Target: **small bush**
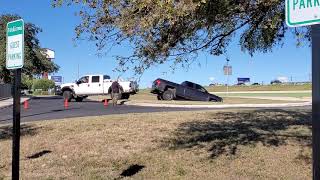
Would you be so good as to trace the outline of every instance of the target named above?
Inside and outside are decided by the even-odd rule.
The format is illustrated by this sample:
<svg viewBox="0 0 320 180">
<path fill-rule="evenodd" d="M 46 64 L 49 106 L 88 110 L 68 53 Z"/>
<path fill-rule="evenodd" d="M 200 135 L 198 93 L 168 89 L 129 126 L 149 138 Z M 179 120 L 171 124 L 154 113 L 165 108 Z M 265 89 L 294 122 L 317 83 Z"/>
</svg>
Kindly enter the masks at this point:
<svg viewBox="0 0 320 180">
<path fill-rule="evenodd" d="M 33 85 L 33 78 L 28 77 L 30 76 L 22 75 L 21 85 L 21 89 L 24 89 L 31 90 Z"/>
<path fill-rule="evenodd" d="M 48 89 L 54 88 L 55 84 L 54 81 L 46 79 L 35 79 L 33 82 L 33 89 L 41 89 L 43 91 L 48 91 Z"/>
</svg>

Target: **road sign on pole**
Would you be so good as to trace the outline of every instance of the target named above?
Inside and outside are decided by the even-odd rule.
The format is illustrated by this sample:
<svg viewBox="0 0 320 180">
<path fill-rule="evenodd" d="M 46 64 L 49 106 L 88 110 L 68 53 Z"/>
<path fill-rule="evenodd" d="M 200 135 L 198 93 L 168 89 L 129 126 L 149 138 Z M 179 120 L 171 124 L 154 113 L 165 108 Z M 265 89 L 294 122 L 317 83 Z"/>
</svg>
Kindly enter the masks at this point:
<svg viewBox="0 0 320 180">
<path fill-rule="evenodd" d="M 19 180 L 19 170 L 20 148 L 20 107 L 21 85 L 21 69 L 24 63 L 24 21 L 21 19 L 7 23 L 7 34 L 6 57 L 6 68 L 9 69 L 14 70 L 13 99 L 13 118 L 12 139 L 12 180 Z"/>
<path fill-rule="evenodd" d="M 23 67 L 24 61 L 24 22 L 22 19 L 14 21 L 8 23 L 7 26 L 7 43 L 6 64 L 6 68 L 9 69 L 18 69 Z"/>
<path fill-rule="evenodd" d="M 318 0 L 286 0 L 286 21 L 288 26 L 293 27 L 311 25 L 320 23 L 320 1 Z"/>
<path fill-rule="evenodd" d="M 320 46 L 320 0 L 286 0 L 286 21 L 289 27 L 294 27 L 312 25 L 312 32 L 311 30 L 312 38 L 312 145 L 313 177 L 314 180 L 320 180 L 320 50 L 319 52 Z"/>
<path fill-rule="evenodd" d="M 224 75 L 228 76 L 227 77 L 227 84 L 226 82 L 227 88 L 227 97 L 229 94 L 229 75 L 232 75 L 232 66 L 229 65 L 229 61 L 231 60 L 227 59 L 226 61 L 227 61 L 226 65 L 223 67 Z"/>
</svg>

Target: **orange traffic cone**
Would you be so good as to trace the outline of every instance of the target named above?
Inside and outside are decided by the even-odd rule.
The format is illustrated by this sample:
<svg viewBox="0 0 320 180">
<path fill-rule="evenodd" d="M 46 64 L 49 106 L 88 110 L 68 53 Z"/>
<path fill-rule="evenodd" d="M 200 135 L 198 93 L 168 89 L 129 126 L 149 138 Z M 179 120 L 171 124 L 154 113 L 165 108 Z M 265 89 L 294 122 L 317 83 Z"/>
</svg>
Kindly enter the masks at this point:
<svg viewBox="0 0 320 180">
<path fill-rule="evenodd" d="M 24 103 L 24 109 L 29 109 L 29 105 L 28 100 L 25 100 Z"/>
<path fill-rule="evenodd" d="M 104 105 L 105 107 L 108 106 L 108 100 L 106 98 L 104 101 Z"/>
<path fill-rule="evenodd" d="M 64 107 L 67 108 L 69 107 L 69 104 L 68 99 L 65 99 L 64 103 Z"/>
</svg>

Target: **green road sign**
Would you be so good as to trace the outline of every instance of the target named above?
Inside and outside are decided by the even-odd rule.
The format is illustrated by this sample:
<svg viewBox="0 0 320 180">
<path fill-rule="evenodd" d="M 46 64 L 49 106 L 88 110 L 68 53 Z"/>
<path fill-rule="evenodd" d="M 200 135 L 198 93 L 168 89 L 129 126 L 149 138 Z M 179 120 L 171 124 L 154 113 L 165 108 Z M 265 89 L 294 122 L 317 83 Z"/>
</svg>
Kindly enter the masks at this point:
<svg viewBox="0 0 320 180">
<path fill-rule="evenodd" d="M 24 22 L 22 19 L 14 21 L 8 23 L 7 26 L 7 45 L 6 50 L 7 48 L 6 57 L 6 68 L 9 69 L 15 69 L 22 68 L 24 63 Z"/>
<path fill-rule="evenodd" d="M 320 0 L 286 0 L 286 21 L 288 26 L 292 27 L 305 26 L 309 25 L 318 24 L 320 23 Z"/>
</svg>

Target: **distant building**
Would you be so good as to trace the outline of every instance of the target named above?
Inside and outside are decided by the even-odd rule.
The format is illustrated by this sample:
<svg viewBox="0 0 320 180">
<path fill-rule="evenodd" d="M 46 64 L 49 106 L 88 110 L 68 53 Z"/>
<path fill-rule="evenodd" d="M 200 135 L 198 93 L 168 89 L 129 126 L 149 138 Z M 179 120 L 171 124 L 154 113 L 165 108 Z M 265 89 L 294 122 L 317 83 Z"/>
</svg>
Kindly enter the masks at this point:
<svg viewBox="0 0 320 180">
<path fill-rule="evenodd" d="M 282 76 L 278 77 L 277 76 L 277 80 L 278 80 L 282 83 L 288 83 L 289 81 L 288 77 Z"/>
<path fill-rule="evenodd" d="M 42 54 L 46 56 L 49 61 L 51 61 L 55 58 L 55 54 L 54 50 L 47 48 L 43 48 L 41 51 Z M 43 72 L 42 74 L 42 78 L 44 79 L 48 79 L 49 77 L 49 73 L 47 72 Z"/>
</svg>

